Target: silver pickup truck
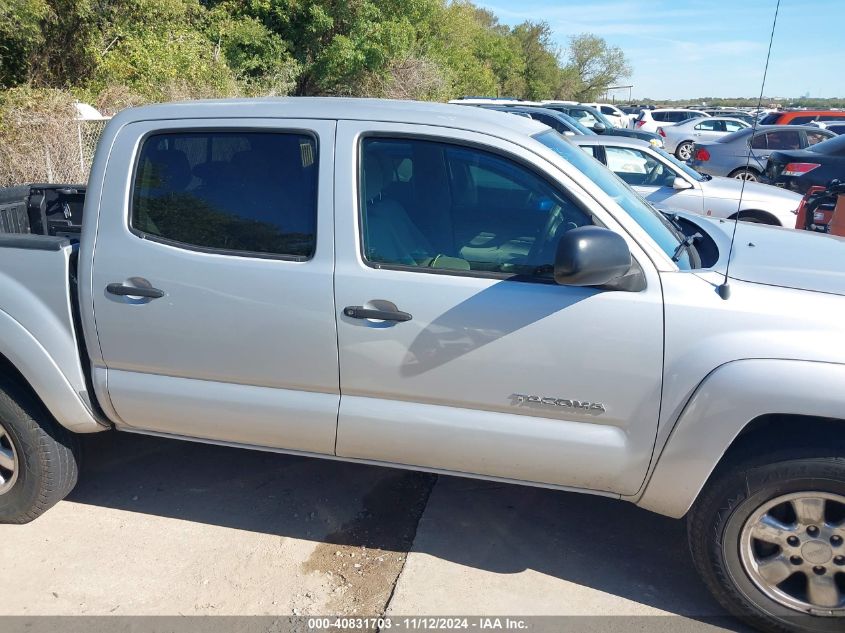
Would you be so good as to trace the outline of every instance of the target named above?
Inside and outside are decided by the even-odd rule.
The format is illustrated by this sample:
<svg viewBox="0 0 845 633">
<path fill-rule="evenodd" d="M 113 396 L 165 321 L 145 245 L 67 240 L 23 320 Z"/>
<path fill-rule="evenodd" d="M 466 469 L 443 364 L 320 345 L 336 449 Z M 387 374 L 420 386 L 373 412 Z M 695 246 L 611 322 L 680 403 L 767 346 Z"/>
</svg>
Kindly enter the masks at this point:
<svg viewBox="0 0 845 633">
<path fill-rule="evenodd" d="M 98 147 L 85 197 L 80 236 L 0 235 L 0 522 L 31 521 L 70 492 L 78 477 L 78 435 L 112 429 L 511 482 L 615 497 L 674 518 L 687 517 L 692 556 L 708 587 L 729 611 L 761 628 L 776 631 L 842 631 L 845 620 L 845 240 L 828 236 L 688 215 L 659 213 L 596 160 L 541 123 L 495 112 L 445 105 L 344 99 L 280 99 L 159 105 L 123 111 L 109 123 Z"/>
</svg>

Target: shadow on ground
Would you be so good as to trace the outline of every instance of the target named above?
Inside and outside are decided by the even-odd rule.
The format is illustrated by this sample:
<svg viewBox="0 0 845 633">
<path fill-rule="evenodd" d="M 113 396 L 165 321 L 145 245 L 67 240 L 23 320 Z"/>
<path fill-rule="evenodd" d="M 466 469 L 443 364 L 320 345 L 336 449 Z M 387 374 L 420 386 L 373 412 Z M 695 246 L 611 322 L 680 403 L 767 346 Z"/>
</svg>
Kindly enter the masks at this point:
<svg viewBox="0 0 845 633">
<path fill-rule="evenodd" d="M 599 497 L 441 476 L 428 503 L 416 541 L 417 523 L 435 479 L 433 475 L 327 460 L 320 460 L 128 434 L 108 433 L 84 439 L 85 465 L 79 484 L 69 501 L 330 544 L 360 546 L 391 551 L 406 551 L 413 540 L 413 550 L 467 566 L 505 575 L 530 569 L 670 612 L 697 618 L 724 615 L 697 577 L 688 554 L 683 523 L 644 511 L 629 504 Z M 350 505 L 363 509 L 350 521 Z"/>
</svg>

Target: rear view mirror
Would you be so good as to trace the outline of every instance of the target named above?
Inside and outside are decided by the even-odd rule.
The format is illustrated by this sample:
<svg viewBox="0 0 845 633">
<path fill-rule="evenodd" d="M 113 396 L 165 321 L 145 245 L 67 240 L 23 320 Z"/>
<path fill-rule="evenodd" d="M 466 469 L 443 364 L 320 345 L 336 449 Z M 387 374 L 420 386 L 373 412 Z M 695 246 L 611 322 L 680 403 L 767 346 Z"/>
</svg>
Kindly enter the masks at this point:
<svg viewBox="0 0 845 633">
<path fill-rule="evenodd" d="M 680 176 L 675 176 L 672 186 L 674 190 L 683 190 L 692 189 L 693 185 Z"/>
<path fill-rule="evenodd" d="M 628 245 L 621 236 L 608 229 L 596 226 L 582 226 L 568 231 L 562 236 L 558 244 L 554 266 L 554 281 L 561 285 L 584 286 L 599 286 L 607 284 L 625 275 L 632 265 L 632 258 Z"/>
</svg>

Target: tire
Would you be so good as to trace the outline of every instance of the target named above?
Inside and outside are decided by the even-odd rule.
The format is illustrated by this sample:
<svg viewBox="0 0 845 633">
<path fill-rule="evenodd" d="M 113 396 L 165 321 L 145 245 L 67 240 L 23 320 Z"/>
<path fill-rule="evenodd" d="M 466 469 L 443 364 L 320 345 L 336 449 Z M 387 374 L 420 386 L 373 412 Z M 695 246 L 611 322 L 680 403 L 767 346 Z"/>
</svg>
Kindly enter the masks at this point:
<svg viewBox="0 0 845 633">
<path fill-rule="evenodd" d="M 752 169 L 741 168 L 736 170 L 735 170 L 729 174 L 729 177 L 741 180 L 746 180 L 750 182 L 758 182 L 760 179 L 760 174 Z"/>
<path fill-rule="evenodd" d="M 677 146 L 675 152 L 676 157 L 681 161 L 685 162 L 691 159 L 693 155 L 694 144 L 689 141 L 684 141 Z"/>
<path fill-rule="evenodd" d="M 34 394 L 26 387 L 14 381 L 2 380 L 0 384 L 0 480 L 0 523 L 21 524 L 32 521 L 65 497 L 74 487 L 78 478 L 79 445 L 77 437 L 59 425 Z"/>
<path fill-rule="evenodd" d="M 716 598 L 729 612 L 761 630 L 782 633 L 831 633 L 845 630 L 845 457 L 806 457 L 756 465 L 748 462 L 725 467 L 706 487 L 688 516 L 688 534 L 693 560 L 706 585 Z M 779 530 L 769 531 L 774 519 L 780 521 Z M 832 582 L 838 601 L 834 607 L 830 586 Z M 827 615 L 809 615 L 811 608 Z M 764 539 L 782 542 L 782 546 L 774 545 Z M 814 586 L 814 594 L 808 591 L 810 581 Z M 764 535 L 762 541 L 751 534 Z"/>
</svg>

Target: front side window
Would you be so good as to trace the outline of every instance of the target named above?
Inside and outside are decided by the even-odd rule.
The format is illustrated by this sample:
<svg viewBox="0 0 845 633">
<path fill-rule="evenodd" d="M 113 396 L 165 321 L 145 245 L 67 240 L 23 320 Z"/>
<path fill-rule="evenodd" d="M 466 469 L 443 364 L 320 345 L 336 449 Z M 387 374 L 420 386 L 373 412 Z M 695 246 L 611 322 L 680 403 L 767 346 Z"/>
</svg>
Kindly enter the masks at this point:
<svg viewBox="0 0 845 633">
<path fill-rule="evenodd" d="M 130 223 L 132 228 L 148 237 L 200 249 L 306 259 L 313 255 L 316 241 L 317 199 L 317 148 L 314 138 L 305 134 L 243 131 L 199 131 L 154 134 L 146 138 L 140 151 L 134 178 Z"/>
<path fill-rule="evenodd" d="M 459 145 L 414 139 L 367 138 L 362 142 L 360 181 L 363 255 L 373 265 L 519 275 L 552 279 L 555 252 L 560 236 L 571 228 L 592 224 L 590 215 L 528 168 L 494 153 Z"/>
</svg>

